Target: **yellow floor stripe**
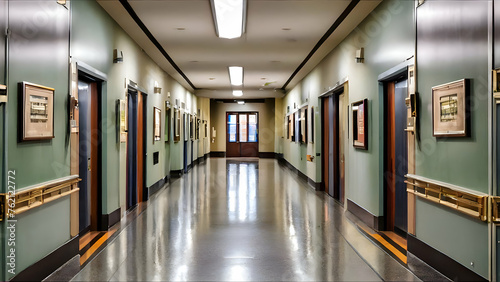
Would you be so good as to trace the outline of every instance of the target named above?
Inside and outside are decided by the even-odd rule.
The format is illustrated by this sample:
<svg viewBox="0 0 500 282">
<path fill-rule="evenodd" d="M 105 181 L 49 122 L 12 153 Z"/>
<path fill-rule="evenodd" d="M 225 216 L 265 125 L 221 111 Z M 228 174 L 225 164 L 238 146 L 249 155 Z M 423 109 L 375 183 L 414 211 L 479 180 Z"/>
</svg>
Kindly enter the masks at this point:
<svg viewBox="0 0 500 282">
<path fill-rule="evenodd" d="M 407 256 L 406 256 L 403 254 L 397 249 L 392 245 L 386 241 L 383 237 L 377 234 L 370 234 L 370 235 L 385 247 L 395 255 L 403 262 L 406 264 L 407 262 Z"/>
<path fill-rule="evenodd" d="M 98 235 L 102 232 L 94 231 L 92 231 L 83 236 L 80 240 L 79 245 L 80 243 L 79 250 L 81 250 L 88 244 Z"/>
<path fill-rule="evenodd" d="M 117 230 L 112 230 L 108 232 L 107 232 L 93 245 L 86 251 L 84 255 L 81 256 L 80 261 L 80 265 L 83 265 L 92 255 L 97 249 L 113 235 L 116 231 Z"/>
<path fill-rule="evenodd" d="M 407 256 L 402 253 L 396 248 L 388 242 L 381 236 L 375 233 L 373 233 L 368 230 L 362 226 L 358 225 L 361 229 L 362 229 L 373 238 L 383 245 L 385 247 L 403 262 L 406 264 L 407 264 Z"/>
</svg>

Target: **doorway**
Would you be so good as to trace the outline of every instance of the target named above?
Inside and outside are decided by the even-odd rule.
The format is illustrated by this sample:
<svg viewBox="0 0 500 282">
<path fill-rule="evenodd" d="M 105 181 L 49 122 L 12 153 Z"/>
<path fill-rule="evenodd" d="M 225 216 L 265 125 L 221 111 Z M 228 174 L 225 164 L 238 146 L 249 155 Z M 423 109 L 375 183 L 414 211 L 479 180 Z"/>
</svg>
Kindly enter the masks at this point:
<svg viewBox="0 0 500 282">
<path fill-rule="evenodd" d="M 346 180 L 345 174 L 346 170 L 345 162 L 346 146 L 348 138 L 348 100 L 347 95 L 344 91 L 344 86 L 339 89 L 334 91 L 328 96 L 322 99 L 322 152 L 323 156 L 322 161 L 322 182 L 324 186 L 324 191 L 344 205 Z"/>
<path fill-rule="evenodd" d="M 81 74 L 78 79 L 78 90 L 79 134 L 79 176 L 81 179 L 79 186 L 79 232 L 82 234 L 89 230 L 94 231 L 98 230 L 100 226 L 101 204 L 101 170 L 101 148 L 102 140 L 100 124 L 100 89 L 101 83 L 88 76 Z"/>
<path fill-rule="evenodd" d="M 385 229 L 406 237 L 407 229 L 407 208 L 408 204 L 405 180 L 405 176 L 408 172 L 408 147 L 406 127 L 407 117 L 408 111 L 405 102 L 408 94 L 408 87 L 406 76 L 396 80 L 385 83 L 385 112 L 384 121 L 385 125 L 384 148 L 384 196 L 385 194 L 384 203 L 386 224 Z"/>
<path fill-rule="evenodd" d="M 259 157 L 258 118 L 258 112 L 226 112 L 226 122 L 227 126 L 226 131 L 226 157 Z"/>
<path fill-rule="evenodd" d="M 127 210 L 128 210 L 134 207 L 139 203 L 147 200 L 147 194 L 145 191 L 146 186 L 145 182 L 146 162 L 146 138 L 147 134 L 146 129 L 146 115 L 147 95 L 135 89 L 129 89 L 127 100 L 128 102 L 128 124 L 127 155 L 127 171 L 126 188 L 127 186 L 126 196 Z"/>
</svg>

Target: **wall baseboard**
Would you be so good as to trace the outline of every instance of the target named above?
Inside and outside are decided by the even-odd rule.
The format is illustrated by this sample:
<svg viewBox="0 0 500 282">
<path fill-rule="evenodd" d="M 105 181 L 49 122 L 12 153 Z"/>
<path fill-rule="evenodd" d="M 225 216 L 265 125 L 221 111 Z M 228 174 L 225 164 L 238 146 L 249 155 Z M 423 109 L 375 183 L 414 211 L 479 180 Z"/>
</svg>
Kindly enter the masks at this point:
<svg viewBox="0 0 500 282">
<path fill-rule="evenodd" d="M 488 280 L 449 257 L 418 239 L 412 235 L 408 234 L 407 239 L 407 246 L 408 252 L 412 254 L 453 281 L 486 281 Z M 411 256 L 408 256 L 408 265 L 411 266 Z"/>
<path fill-rule="evenodd" d="M 101 223 L 100 230 L 105 231 L 106 231 L 115 224 L 119 222 L 121 218 L 121 208 L 119 208 L 109 214 L 102 214 L 101 217 Z"/>
<path fill-rule="evenodd" d="M 150 197 L 159 191 L 165 184 L 169 182 L 170 176 L 166 175 L 168 176 L 166 176 L 158 181 L 154 184 L 148 188 L 148 193 L 149 197 Z"/>
<path fill-rule="evenodd" d="M 79 254 L 79 236 L 75 236 L 60 247 L 37 262 L 22 271 L 12 278 L 10 281 L 41 281 L 58 269 L 71 259 Z"/>
<path fill-rule="evenodd" d="M 376 216 L 372 214 L 368 211 L 362 207 L 353 202 L 349 199 L 347 199 L 347 210 L 353 214 L 366 224 L 371 228 L 378 231 L 382 230 L 384 227 L 384 217 L 380 216 Z"/>
<path fill-rule="evenodd" d="M 173 170 L 171 171 L 170 172 L 170 176 L 173 178 L 180 178 L 183 174 L 183 170 Z"/>
<path fill-rule="evenodd" d="M 316 190 L 320 190 L 321 186 L 321 183 L 318 183 L 309 178 L 309 177 L 296 168 L 290 163 L 285 159 L 279 156 L 284 156 L 281 154 L 275 154 L 275 158 L 277 158 L 279 162 L 288 168 L 295 174 L 296 174 L 302 179 L 305 181 Z"/>
<path fill-rule="evenodd" d="M 210 152 L 210 157 L 213 158 L 222 158 L 226 157 L 226 152 L 223 152 L 214 151 Z"/>
<path fill-rule="evenodd" d="M 268 158 L 273 159 L 277 158 L 276 155 L 276 153 L 272 152 L 259 152 L 259 158 Z"/>
</svg>

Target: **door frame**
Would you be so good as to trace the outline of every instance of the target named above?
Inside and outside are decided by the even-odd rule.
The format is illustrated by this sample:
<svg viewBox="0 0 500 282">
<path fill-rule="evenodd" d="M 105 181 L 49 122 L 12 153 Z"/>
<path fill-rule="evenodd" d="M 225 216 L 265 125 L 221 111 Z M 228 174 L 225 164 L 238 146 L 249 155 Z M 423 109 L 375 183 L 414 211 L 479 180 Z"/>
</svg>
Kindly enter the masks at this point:
<svg viewBox="0 0 500 282">
<path fill-rule="evenodd" d="M 226 111 L 225 115 L 226 141 L 226 156 L 227 154 L 227 149 L 229 142 L 229 136 L 228 119 L 229 115 L 233 115 L 232 114 L 236 115 L 236 138 L 239 148 L 239 156 L 237 157 L 246 157 L 241 155 L 241 149 L 242 143 L 256 143 L 257 147 L 257 156 L 254 157 L 259 157 L 260 147 L 260 137 L 259 133 L 260 121 L 259 112 L 257 111 Z M 256 130 L 257 142 L 240 142 L 240 129 L 239 116 L 242 114 L 246 114 L 248 118 L 249 115 L 255 114 L 257 118 L 257 128 Z M 247 136 L 249 135 L 249 131 L 248 122 L 247 125 Z"/>
<path fill-rule="evenodd" d="M 139 191 L 139 187 L 136 187 L 135 192 L 135 203 L 129 206 L 128 211 L 141 202 L 147 201 L 148 197 L 148 190 L 146 185 L 147 169 L 147 131 L 147 97 L 148 95 L 145 90 L 135 84 L 132 82 L 128 84 L 127 91 L 127 99 L 136 99 L 136 111 L 127 111 L 129 116 L 128 119 L 128 123 L 134 120 L 138 123 L 139 105 L 138 97 L 141 95 L 142 103 L 142 115 L 143 113 L 142 122 L 142 151 L 138 152 L 137 138 L 136 143 L 135 151 L 137 155 L 135 159 L 135 169 L 131 169 L 135 172 L 135 181 L 137 181 L 137 175 L 141 170 L 142 174 L 142 191 Z M 128 164 L 129 158 L 129 141 L 131 137 L 129 132 L 127 140 L 127 146 L 126 189 L 126 208 L 128 205 L 128 200 L 129 186 L 129 169 Z M 142 156 L 142 167 L 138 167 L 138 161 L 137 157 L 140 152 Z M 136 115 L 132 120 L 130 117 L 131 113 Z M 139 124 L 138 124 L 136 129 L 138 135 L 139 133 Z"/>
<path fill-rule="evenodd" d="M 340 157 L 340 143 L 344 144 L 344 155 L 347 156 L 348 149 L 345 145 L 347 144 L 345 139 L 343 140 L 340 139 L 340 127 L 342 126 L 339 121 L 339 116 L 343 113 L 339 107 L 339 99 L 340 95 L 344 94 L 345 106 L 349 106 L 348 85 L 348 81 L 346 80 L 334 88 L 319 96 L 319 102 L 321 114 L 321 152 L 322 156 L 321 161 L 321 190 L 328 194 L 346 208 L 347 196 L 347 162 L 348 158 L 345 158 L 344 163 L 344 188 L 340 187 L 341 170 L 340 169 L 341 162 Z M 329 108 L 328 117 L 335 123 L 329 128 L 333 128 L 333 132 L 327 132 L 333 134 L 328 136 L 328 145 L 333 142 L 332 146 L 334 150 L 332 162 L 330 162 L 330 158 L 324 154 L 326 150 L 327 144 L 325 144 L 325 131 L 323 128 L 326 122 L 325 119 L 325 109 L 324 105 L 325 101 L 329 101 L 329 99 L 334 99 L 336 100 L 329 104 Z M 349 114 L 347 114 L 345 118 L 346 126 L 345 136 L 348 141 L 349 137 Z M 333 191 L 332 195 L 326 190 L 331 188 L 327 186 L 326 181 L 329 181 L 333 177 Z M 333 176 L 325 173 L 325 168 L 328 161 L 328 170 L 331 171 L 330 166 L 333 165 Z"/>
<path fill-rule="evenodd" d="M 386 102 L 386 83 L 395 81 L 405 76 L 408 80 L 408 89 L 410 89 L 410 78 L 408 74 L 409 70 L 415 66 L 415 59 L 412 58 L 386 71 L 378 76 L 379 88 L 379 101 L 383 101 L 379 105 L 379 119 L 384 122 L 384 126 L 379 126 L 379 136 L 385 137 L 387 133 L 385 124 Z M 386 208 L 385 173 L 385 160 L 387 153 L 385 146 L 385 142 L 379 142 L 379 186 L 381 190 L 382 198 L 380 202 L 383 203 L 383 213 L 380 217 L 378 229 L 380 230 L 385 229 L 387 221 Z M 406 193 L 408 197 L 407 202 L 407 234 L 415 234 L 415 202 L 416 200 L 413 194 Z M 408 171 L 414 170 L 415 166 L 415 152 L 410 149 L 410 145 L 414 146 L 416 137 L 415 131 L 410 137 L 410 133 L 408 133 L 407 140 L 408 151 L 407 162 Z"/>
<path fill-rule="evenodd" d="M 107 75 L 100 71 L 80 61 L 76 61 L 71 64 L 72 74 L 71 80 L 75 83 L 76 87 L 72 87 L 72 97 L 78 97 L 78 81 L 83 80 L 92 83 L 96 83 L 97 89 L 97 107 L 96 111 L 97 115 L 98 137 L 97 156 L 97 187 L 96 187 L 90 191 L 95 190 L 96 194 L 97 202 L 94 208 L 97 216 L 96 220 L 97 230 L 107 230 L 107 226 L 103 225 L 102 194 L 102 190 L 104 179 L 103 172 L 103 152 L 106 145 L 103 143 L 102 132 L 102 126 L 103 106 L 105 103 L 105 92 L 107 81 Z M 80 157 L 79 152 L 79 136 L 75 141 L 72 137 L 70 141 L 72 147 L 75 146 L 78 150 L 78 157 L 70 160 L 72 170 L 75 168 L 79 170 Z M 92 225 L 91 222 L 89 226 L 78 232 L 82 235 L 88 231 Z M 90 207 L 92 210 L 92 202 Z M 70 134 L 73 134 L 70 130 Z"/>
</svg>

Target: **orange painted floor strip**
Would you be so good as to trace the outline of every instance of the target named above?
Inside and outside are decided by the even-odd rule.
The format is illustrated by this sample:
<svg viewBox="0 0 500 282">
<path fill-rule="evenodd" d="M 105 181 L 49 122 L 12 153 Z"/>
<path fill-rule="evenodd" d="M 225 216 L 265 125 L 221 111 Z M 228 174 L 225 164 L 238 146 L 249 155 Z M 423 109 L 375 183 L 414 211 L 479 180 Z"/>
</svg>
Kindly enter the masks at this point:
<svg viewBox="0 0 500 282">
<path fill-rule="evenodd" d="M 98 235 L 102 232 L 98 231 L 91 231 L 82 236 L 82 237 L 79 242 L 79 250 L 81 250 L 88 244 Z"/>
<path fill-rule="evenodd" d="M 391 231 L 381 231 L 381 233 L 382 233 L 388 237 L 404 249 L 407 250 L 407 243 L 405 239 L 399 236 L 395 233 Z"/>
<path fill-rule="evenodd" d="M 113 235 L 116 231 L 116 229 L 110 231 L 105 234 L 93 245 L 80 257 L 80 265 L 83 265 L 92 255 L 97 249 Z"/>
<path fill-rule="evenodd" d="M 370 232 L 367 228 L 365 228 L 362 226 L 358 225 L 361 229 L 372 237 L 372 238 L 376 240 L 382 245 L 386 248 L 405 264 L 407 264 L 407 256 L 402 253 L 392 245 L 388 242 L 381 236 L 378 234 Z"/>
</svg>

